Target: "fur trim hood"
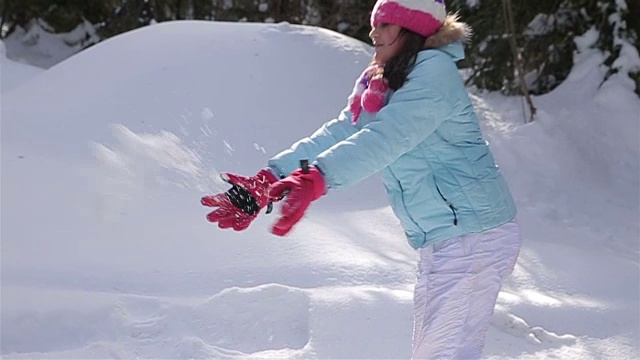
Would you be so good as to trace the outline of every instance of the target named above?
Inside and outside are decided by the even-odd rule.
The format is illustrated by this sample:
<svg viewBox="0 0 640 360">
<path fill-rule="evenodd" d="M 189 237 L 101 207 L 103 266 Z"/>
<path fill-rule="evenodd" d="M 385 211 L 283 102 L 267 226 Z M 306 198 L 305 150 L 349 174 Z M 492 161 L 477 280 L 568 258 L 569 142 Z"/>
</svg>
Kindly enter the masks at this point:
<svg viewBox="0 0 640 360">
<path fill-rule="evenodd" d="M 472 30 L 470 26 L 463 22 L 459 21 L 459 14 L 448 14 L 443 24 L 435 34 L 426 39 L 424 49 L 434 49 L 443 47 L 457 41 L 468 42 L 472 35 Z"/>
</svg>

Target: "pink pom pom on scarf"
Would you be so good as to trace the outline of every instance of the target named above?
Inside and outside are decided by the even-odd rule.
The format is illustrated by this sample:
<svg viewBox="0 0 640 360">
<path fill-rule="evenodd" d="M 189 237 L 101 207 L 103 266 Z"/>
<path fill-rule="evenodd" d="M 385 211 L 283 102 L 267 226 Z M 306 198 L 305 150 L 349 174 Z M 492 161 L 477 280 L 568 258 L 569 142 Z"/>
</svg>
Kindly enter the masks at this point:
<svg viewBox="0 0 640 360">
<path fill-rule="evenodd" d="M 349 97 L 349 108 L 352 114 L 352 123 L 356 123 L 363 109 L 370 113 L 376 113 L 384 106 L 385 96 L 389 88 L 381 74 L 382 65 L 373 65 L 364 70 L 357 80 L 352 93 Z"/>
</svg>

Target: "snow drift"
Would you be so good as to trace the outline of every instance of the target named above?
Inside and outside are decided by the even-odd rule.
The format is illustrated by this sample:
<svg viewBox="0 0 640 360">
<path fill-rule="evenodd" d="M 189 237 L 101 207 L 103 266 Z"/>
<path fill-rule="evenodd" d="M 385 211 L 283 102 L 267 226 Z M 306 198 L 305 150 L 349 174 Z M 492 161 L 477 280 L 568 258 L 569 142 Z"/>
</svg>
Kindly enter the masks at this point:
<svg viewBox="0 0 640 360">
<path fill-rule="evenodd" d="M 317 202 L 291 236 L 277 239 L 266 231 L 273 217 L 263 215 L 245 232 L 222 231 L 205 221 L 206 210 L 199 205 L 199 196 L 227 188 L 217 180 L 218 170 L 249 174 L 264 166 L 268 158 L 335 116 L 344 105 L 355 78 L 370 60 L 371 51 L 366 45 L 329 31 L 303 26 L 189 22 L 158 24 L 115 37 L 83 51 L 2 94 L 2 358 L 407 358 L 410 354 L 412 298 L 416 253 L 408 247 L 376 176 L 349 190 L 332 193 Z M 519 100 L 492 94 L 473 94 L 485 130 L 518 203 L 525 242 L 517 268 L 501 294 L 485 351 L 487 359 L 533 359 L 552 356 L 567 359 L 633 358 L 638 356 L 638 172 L 637 117 L 640 102 L 619 78 L 598 89 L 602 76 L 596 52 L 586 54 L 566 84 L 552 93 L 535 99 L 542 113 L 538 121 L 523 127 Z"/>
</svg>

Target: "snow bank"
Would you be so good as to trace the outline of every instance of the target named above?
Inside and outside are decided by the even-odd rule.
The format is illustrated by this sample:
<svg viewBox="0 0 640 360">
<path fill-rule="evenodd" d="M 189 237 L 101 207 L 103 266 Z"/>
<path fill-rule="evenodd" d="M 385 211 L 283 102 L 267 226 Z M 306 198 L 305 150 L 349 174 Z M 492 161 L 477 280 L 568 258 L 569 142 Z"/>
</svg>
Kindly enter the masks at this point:
<svg viewBox="0 0 640 360">
<path fill-rule="evenodd" d="M 274 216 L 262 216 L 245 232 L 222 231 L 205 221 L 206 210 L 199 205 L 200 195 L 227 188 L 217 180 L 218 170 L 252 174 L 271 156 L 336 115 L 345 104 L 355 78 L 371 58 L 368 46 L 330 31 L 290 25 L 239 24 L 184 21 L 151 26 L 107 40 L 80 53 L 2 95 L 2 294 L 2 358 L 300 358 L 406 358 L 410 357 L 412 296 L 416 254 L 406 243 L 377 176 L 348 191 L 332 193 L 316 202 L 290 237 L 276 238 L 266 231 Z M 600 85 L 603 75 L 598 52 L 584 52 L 566 83 L 552 93 L 535 99 L 541 116 L 535 123 L 521 126 L 521 101 L 492 94 L 473 95 L 485 132 L 517 200 L 525 242 L 517 267 L 500 295 L 485 351 L 486 360 L 639 358 L 638 185 L 638 101 L 621 77 Z"/>
</svg>

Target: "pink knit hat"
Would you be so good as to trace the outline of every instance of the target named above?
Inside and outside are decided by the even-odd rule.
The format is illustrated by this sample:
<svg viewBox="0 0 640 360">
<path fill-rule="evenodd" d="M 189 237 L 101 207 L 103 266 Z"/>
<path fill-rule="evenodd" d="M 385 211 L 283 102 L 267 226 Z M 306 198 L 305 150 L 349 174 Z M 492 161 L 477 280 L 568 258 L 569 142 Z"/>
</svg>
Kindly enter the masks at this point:
<svg viewBox="0 0 640 360">
<path fill-rule="evenodd" d="M 371 18 L 371 26 L 374 27 L 381 23 L 395 24 L 424 36 L 428 37 L 436 33 L 445 21 L 446 15 L 444 0 L 378 0 L 373 8 Z"/>
</svg>

